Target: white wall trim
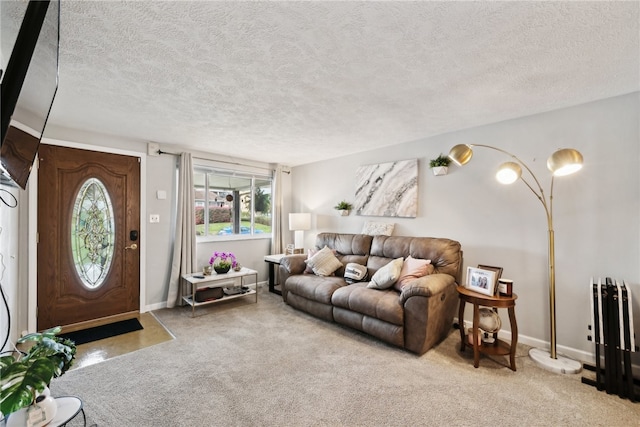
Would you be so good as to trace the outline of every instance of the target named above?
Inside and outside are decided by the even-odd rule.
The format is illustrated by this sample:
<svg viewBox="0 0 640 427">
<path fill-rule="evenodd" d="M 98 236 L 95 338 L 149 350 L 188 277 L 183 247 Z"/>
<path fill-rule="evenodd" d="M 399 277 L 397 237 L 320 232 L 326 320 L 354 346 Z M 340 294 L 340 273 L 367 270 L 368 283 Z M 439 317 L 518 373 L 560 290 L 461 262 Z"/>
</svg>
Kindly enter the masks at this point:
<svg viewBox="0 0 640 427">
<path fill-rule="evenodd" d="M 29 191 L 28 196 L 28 268 L 27 276 L 28 278 L 28 294 L 27 298 L 28 304 L 28 314 L 27 325 L 29 333 L 37 331 L 37 231 L 38 195 L 37 191 L 38 171 L 38 158 L 36 155 L 36 160 L 33 167 L 28 184 Z"/>
<path fill-rule="evenodd" d="M 557 353 L 579 361 L 584 363 L 593 364 L 595 363 L 595 354 L 568 347 L 556 345 Z M 549 342 L 528 336 L 520 334 L 518 336 L 518 344 L 522 344 L 537 348 L 548 350 L 550 346 Z M 499 338 L 507 342 L 511 342 L 511 332 L 506 330 L 501 329 L 498 333 Z M 465 320 L 463 328 L 464 326 L 465 331 L 472 328 L 472 322 Z M 458 318 L 455 318 L 455 322 L 459 323 Z"/>
<path fill-rule="evenodd" d="M 142 243 L 143 236 L 146 236 L 146 190 L 146 153 L 88 144 L 80 143 L 48 138 L 42 138 L 41 143 L 71 148 L 75 148 L 105 153 L 126 155 L 140 158 L 140 240 L 139 244 L 140 252 L 140 301 L 139 309 L 142 314 L 147 311 L 146 300 L 146 244 Z M 34 166 L 29 182 L 29 223 L 28 234 L 29 244 L 28 307 L 28 328 L 30 332 L 37 331 L 37 319 L 36 315 L 37 303 L 37 205 L 38 193 L 37 189 L 38 169 Z"/>
<path fill-rule="evenodd" d="M 147 305 L 144 307 L 144 311 L 141 308 L 141 312 L 149 312 L 151 311 L 158 310 L 162 309 L 167 308 L 167 301 L 159 303 Z"/>
</svg>

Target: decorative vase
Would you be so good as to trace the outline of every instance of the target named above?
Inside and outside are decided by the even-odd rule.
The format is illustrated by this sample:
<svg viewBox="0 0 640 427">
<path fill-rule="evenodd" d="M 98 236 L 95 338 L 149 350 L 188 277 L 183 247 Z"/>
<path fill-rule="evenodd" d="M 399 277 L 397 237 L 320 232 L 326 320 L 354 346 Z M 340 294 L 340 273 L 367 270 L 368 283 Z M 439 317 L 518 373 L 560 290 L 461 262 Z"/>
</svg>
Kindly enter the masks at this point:
<svg viewBox="0 0 640 427">
<path fill-rule="evenodd" d="M 211 275 L 212 273 L 212 266 L 210 265 L 205 265 L 203 268 L 203 275 Z"/>
<path fill-rule="evenodd" d="M 40 395 L 36 399 L 33 405 L 27 409 L 27 427 L 39 427 L 44 426 L 50 422 L 55 417 L 57 410 L 57 404 L 54 398 L 50 396 Z"/>
<path fill-rule="evenodd" d="M 340 216 L 348 216 L 350 212 L 349 210 L 340 210 L 338 211 Z"/>
<path fill-rule="evenodd" d="M 231 267 L 229 266 L 221 267 L 223 266 L 215 266 L 214 264 L 214 269 L 217 274 L 223 274 L 228 273 Z"/>
<path fill-rule="evenodd" d="M 432 168 L 434 175 L 438 176 L 447 175 L 448 169 L 448 167 L 444 166 L 437 166 L 439 167 L 434 167 Z"/>
</svg>

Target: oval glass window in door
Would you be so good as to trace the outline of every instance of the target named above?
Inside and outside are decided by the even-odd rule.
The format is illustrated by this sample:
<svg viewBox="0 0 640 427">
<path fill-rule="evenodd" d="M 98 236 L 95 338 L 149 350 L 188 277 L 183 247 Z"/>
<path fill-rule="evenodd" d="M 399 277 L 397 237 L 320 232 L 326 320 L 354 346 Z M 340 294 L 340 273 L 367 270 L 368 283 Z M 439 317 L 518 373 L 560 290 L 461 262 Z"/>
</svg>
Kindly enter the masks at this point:
<svg viewBox="0 0 640 427">
<path fill-rule="evenodd" d="M 90 289 L 98 289 L 103 283 L 110 268 L 114 252 L 114 246 L 115 232 L 113 207 L 107 190 L 103 183 L 97 178 L 89 178 L 81 187 L 75 199 L 72 217 L 71 232 L 71 246 L 75 268 L 84 285 Z"/>
</svg>

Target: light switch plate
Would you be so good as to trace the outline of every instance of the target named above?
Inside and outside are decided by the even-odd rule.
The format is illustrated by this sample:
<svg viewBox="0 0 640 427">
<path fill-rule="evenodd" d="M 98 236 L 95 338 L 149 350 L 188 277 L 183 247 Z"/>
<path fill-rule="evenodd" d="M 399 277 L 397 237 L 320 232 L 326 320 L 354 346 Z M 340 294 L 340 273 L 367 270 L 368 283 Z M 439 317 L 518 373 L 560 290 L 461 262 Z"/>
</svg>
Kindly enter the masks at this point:
<svg viewBox="0 0 640 427">
<path fill-rule="evenodd" d="M 158 200 L 162 200 L 166 199 L 167 195 L 166 191 L 162 190 L 158 190 L 156 194 L 156 196 Z"/>
</svg>

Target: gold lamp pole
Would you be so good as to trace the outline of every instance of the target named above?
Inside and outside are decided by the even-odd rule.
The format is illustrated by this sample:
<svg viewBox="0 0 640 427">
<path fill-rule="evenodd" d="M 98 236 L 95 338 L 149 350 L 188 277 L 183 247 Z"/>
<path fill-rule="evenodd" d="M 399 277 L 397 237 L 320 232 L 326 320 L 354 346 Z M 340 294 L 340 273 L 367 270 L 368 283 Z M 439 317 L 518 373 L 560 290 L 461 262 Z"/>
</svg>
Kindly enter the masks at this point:
<svg viewBox="0 0 640 427">
<path fill-rule="evenodd" d="M 525 184 L 536 196 L 543 206 L 546 215 L 548 226 L 549 295 L 550 315 L 550 351 L 534 348 L 528 353 L 532 359 L 544 368 L 559 373 L 576 373 L 581 371 L 580 363 L 571 359 L 556 354 L 556 319 L 555 296 L 555 247 L 553 223 L 553 193 L 554 177 L 569 175 L 581 169 L 583 161 L 582 155 L 576 149 L 561 149 L 552 154 L 547 161 L 547 167 L 552 173 L 549 199 L 547 200 L 543 189 L 535 175 L 525 163 L 514 155 L 502 149 L 487 145 L 477 144 L 458 144 L 451 149 L 448 157 L 459 166 L 464 165 L 470 161 L 473 154 L 472 147 L 482 147 L 498 151 L 511 157 L 515 161 L 502 163 L 496 174 L 497 180 L 504 184 L 510 184 L 521 179 Z M 522 175 L 522 166 L 526 169 L 536 185 L 532 186 Z"/>
</svg>

